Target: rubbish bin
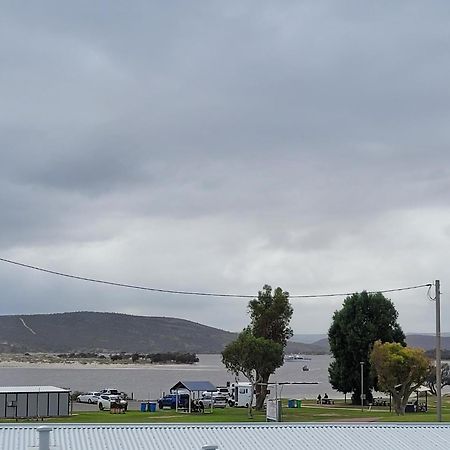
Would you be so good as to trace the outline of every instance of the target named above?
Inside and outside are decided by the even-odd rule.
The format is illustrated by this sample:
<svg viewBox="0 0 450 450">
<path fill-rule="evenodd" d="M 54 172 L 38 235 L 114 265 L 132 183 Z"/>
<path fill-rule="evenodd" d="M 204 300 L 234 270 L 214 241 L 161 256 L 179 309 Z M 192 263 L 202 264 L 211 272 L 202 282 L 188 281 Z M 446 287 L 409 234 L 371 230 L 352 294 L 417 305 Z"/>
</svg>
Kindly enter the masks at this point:
<svg viewBox="0 0 450 450">
<path fill-rule="evenodd" d="M 147 403 L 143 402 L 140 405 L 140 411 L 142 412 L 146 412 L 147 408 Z"/>
<path fill-rule="evenodd" d="M 156 412 L 156 406 L 157 406 L 156 402 L 149 402 L 148 405 L 148 411 L 151 412 Z"/>
<path fill-rule="evenodd" d="M 297 407 L 296 400 L 294 399 L 289 399 L 288 402 L 288 408 L 295 408 Z"/>
<path fill-rule="evenodd" d="M 300 408 L 301 408 L 302 403 L 303 402 L 299 399 L 296 400 L 297 406 L 295 407 Z"/>
</svg>

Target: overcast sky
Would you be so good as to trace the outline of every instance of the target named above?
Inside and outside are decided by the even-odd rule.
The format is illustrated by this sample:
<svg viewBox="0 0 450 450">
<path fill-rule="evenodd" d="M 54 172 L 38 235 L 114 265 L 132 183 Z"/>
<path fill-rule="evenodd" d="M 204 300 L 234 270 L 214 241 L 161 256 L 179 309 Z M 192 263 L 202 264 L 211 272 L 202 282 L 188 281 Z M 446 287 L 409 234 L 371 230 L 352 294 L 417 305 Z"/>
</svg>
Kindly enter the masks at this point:
<svg viewBox="0 0 450 450">
<path fill-rule="evenodd" d="M 450 82 L 450 5 L 448 1 L 194 1 L 36 2 L 4 0 L 0 7 L 0 257 L 81 276 L 168 289 L 254 294 L 265 284 L 280 286 L 292 294 L 315 294 L 396 288 L 442 280 L 442 329 L 450 332 Z M 167 295 L 104 286 L 61 278 L 0 263 L 1 314 L 25 314 L 88 310 L 183 318 L 237 332 L 248 324 L 247 300 Z M 434 332 L 436 306 L 426 297 L 426 289 L 389 294 L 399 312 L 399 321 L 405 331 Z M 295 333 L 325 333 L 344 298 L 293 300 L 294 313 L 292 324 Z"/>
</svg>

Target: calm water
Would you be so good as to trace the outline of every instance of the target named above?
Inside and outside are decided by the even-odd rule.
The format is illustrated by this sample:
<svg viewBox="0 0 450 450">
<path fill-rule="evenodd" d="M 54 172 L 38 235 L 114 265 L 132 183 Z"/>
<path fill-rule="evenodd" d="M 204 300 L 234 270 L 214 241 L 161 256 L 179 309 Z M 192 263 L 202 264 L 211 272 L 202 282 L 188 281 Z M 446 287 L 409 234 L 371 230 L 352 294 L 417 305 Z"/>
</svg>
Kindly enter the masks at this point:
<svg viewBox="0 0 450 450">
<path fill-rule="evenodd" d="M 49 385 L 69 388 L 73 391 L 86 391 L 95 390 L 105 387 L 113 387 L 129 394 L 133 393 L 136 399 L 158 399 L 162 392 L 168 392 L 171 387 L 180 380 L 192 381 L 199 380 L 207 380 L 216 385 L 225 385 L 227 381 L 234 381 L 233 375 L 228 372 L 222 364 L 220 355 L 199 355 L 199 363 L 192 365 L 169 365 L 140 367 L 118 368 L 110 366 L 106 368 L 93 368 L 88 366 L 60 368 L 50 368 L 44 364 L 40 365 L 33 365 L 28 368 L 0 368 L 0 385 L 7 386 L 32 385 Z M 294 361 L 286 362 L 271 378 L 271 382 L 318 382 L 318 385 L 306 385 L 284 386 L 281 392 L 282 397 L 309 398 L 315 398 L 319 394 L 327 393 L 332 398 L 341 398 L 342 394 L 333 391 L 328 382 L 328 367 L 330 360 L 330 355 L 313 355 L 309 361 Z M 310 370 L 306 372 L 302 371 L 302 366 L 307 364 Z"/>
</svg>

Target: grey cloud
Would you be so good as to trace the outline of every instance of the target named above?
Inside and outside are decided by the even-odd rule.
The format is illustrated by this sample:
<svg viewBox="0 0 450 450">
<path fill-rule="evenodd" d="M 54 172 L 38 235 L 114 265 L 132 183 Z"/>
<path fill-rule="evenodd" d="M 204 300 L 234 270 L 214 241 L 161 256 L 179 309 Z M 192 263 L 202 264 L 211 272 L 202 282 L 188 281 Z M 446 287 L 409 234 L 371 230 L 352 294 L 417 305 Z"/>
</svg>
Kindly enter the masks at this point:
<svg viewBox="0 0 450 450">
<path fill-rule="evenodd" d="M 449 35 L 447 2 L 437 1 L 425 7 L 422 2 L 288 2 L 177 2 L 167 5 L 156 2 L 135 2 L 131 5 L 85 2 L 69 5 L 49 1 L 37 4 L 15 2 L 2 5 L 1 23 L 0 124 L 0 208 L 4 213 L 0 227 L 0 246 L 6 254 L 78 272 L 90 261 L 89 269 L 107 278 L 119 275 L 128 281 L 138 275 L 129 268 L 117 273 L 118 267 L 137 258 L 154 274 L 148 280 L 140 270 L 138 280 L 184 288 L 256 291 L 263 283 L 279 279 L 291 291 L 342 289 L 385 281 L 411 282 L 436 272 L 444 259 L 433 240 L 432 252 L 439 255 L 429 269 L 420 263 L 421 271 L 410 268 L 407 260 L 431 252 L 425 243 L 427 233 L 439 234 L 442 249 L 448 247 L 448 234 L 433 229 L 419 218 L 430 214 L 447 230 L 449 183 Z M 165 302 L 161 297 L 154 308 L 161 315 L 166 311 L 193 317 L 187 305 L 198 300 Z M 78 288 L 62 284 L 70 310 L 90 307 Z M 121 308 L 120 295 L 95 292 L 95 308 Z M 51 286 L 35 307 L 50 310 L 57 304 Z M 236 329 L 227 307 L 215 305 L 225 323 L 221 327 Z M 152 310 L 136 295 L 126 307 L 135 312 Z M 396 254 L 381 278 L 376 273 L 389 252 Z M 405 243 L 395 235 L 398 229 L 410 239 Z M 354 258 L 348 272 L 342 260 Z M 81 251 L 71 263 L 73 246 Z M 10 283 L 11 299 L 20 297 Z M 22 311 L 34 307 L 24 299 Z M 321 284 L 325 267 L 327 282 Z"/>
</svg>

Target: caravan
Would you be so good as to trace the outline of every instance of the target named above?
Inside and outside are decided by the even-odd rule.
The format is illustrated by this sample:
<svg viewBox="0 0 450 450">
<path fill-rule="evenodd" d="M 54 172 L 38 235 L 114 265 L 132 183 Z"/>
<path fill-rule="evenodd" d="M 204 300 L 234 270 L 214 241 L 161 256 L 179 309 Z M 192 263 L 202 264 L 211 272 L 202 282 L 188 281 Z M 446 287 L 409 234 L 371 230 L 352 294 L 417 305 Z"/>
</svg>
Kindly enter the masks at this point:
<svg viewBox="0 0 450 450">
<path fill-rule="evenodd" d="M 252 407 L 254 403 L 254 397 L 252 391 L 253 390 L 251 382 L 237 382 L 235 383 L 231 383 L 229 387 L 230 389 L 230 396 L 228 402 L 229 406 L 240 407 L 248 407 L 253 398 Z"/>
</svg>

